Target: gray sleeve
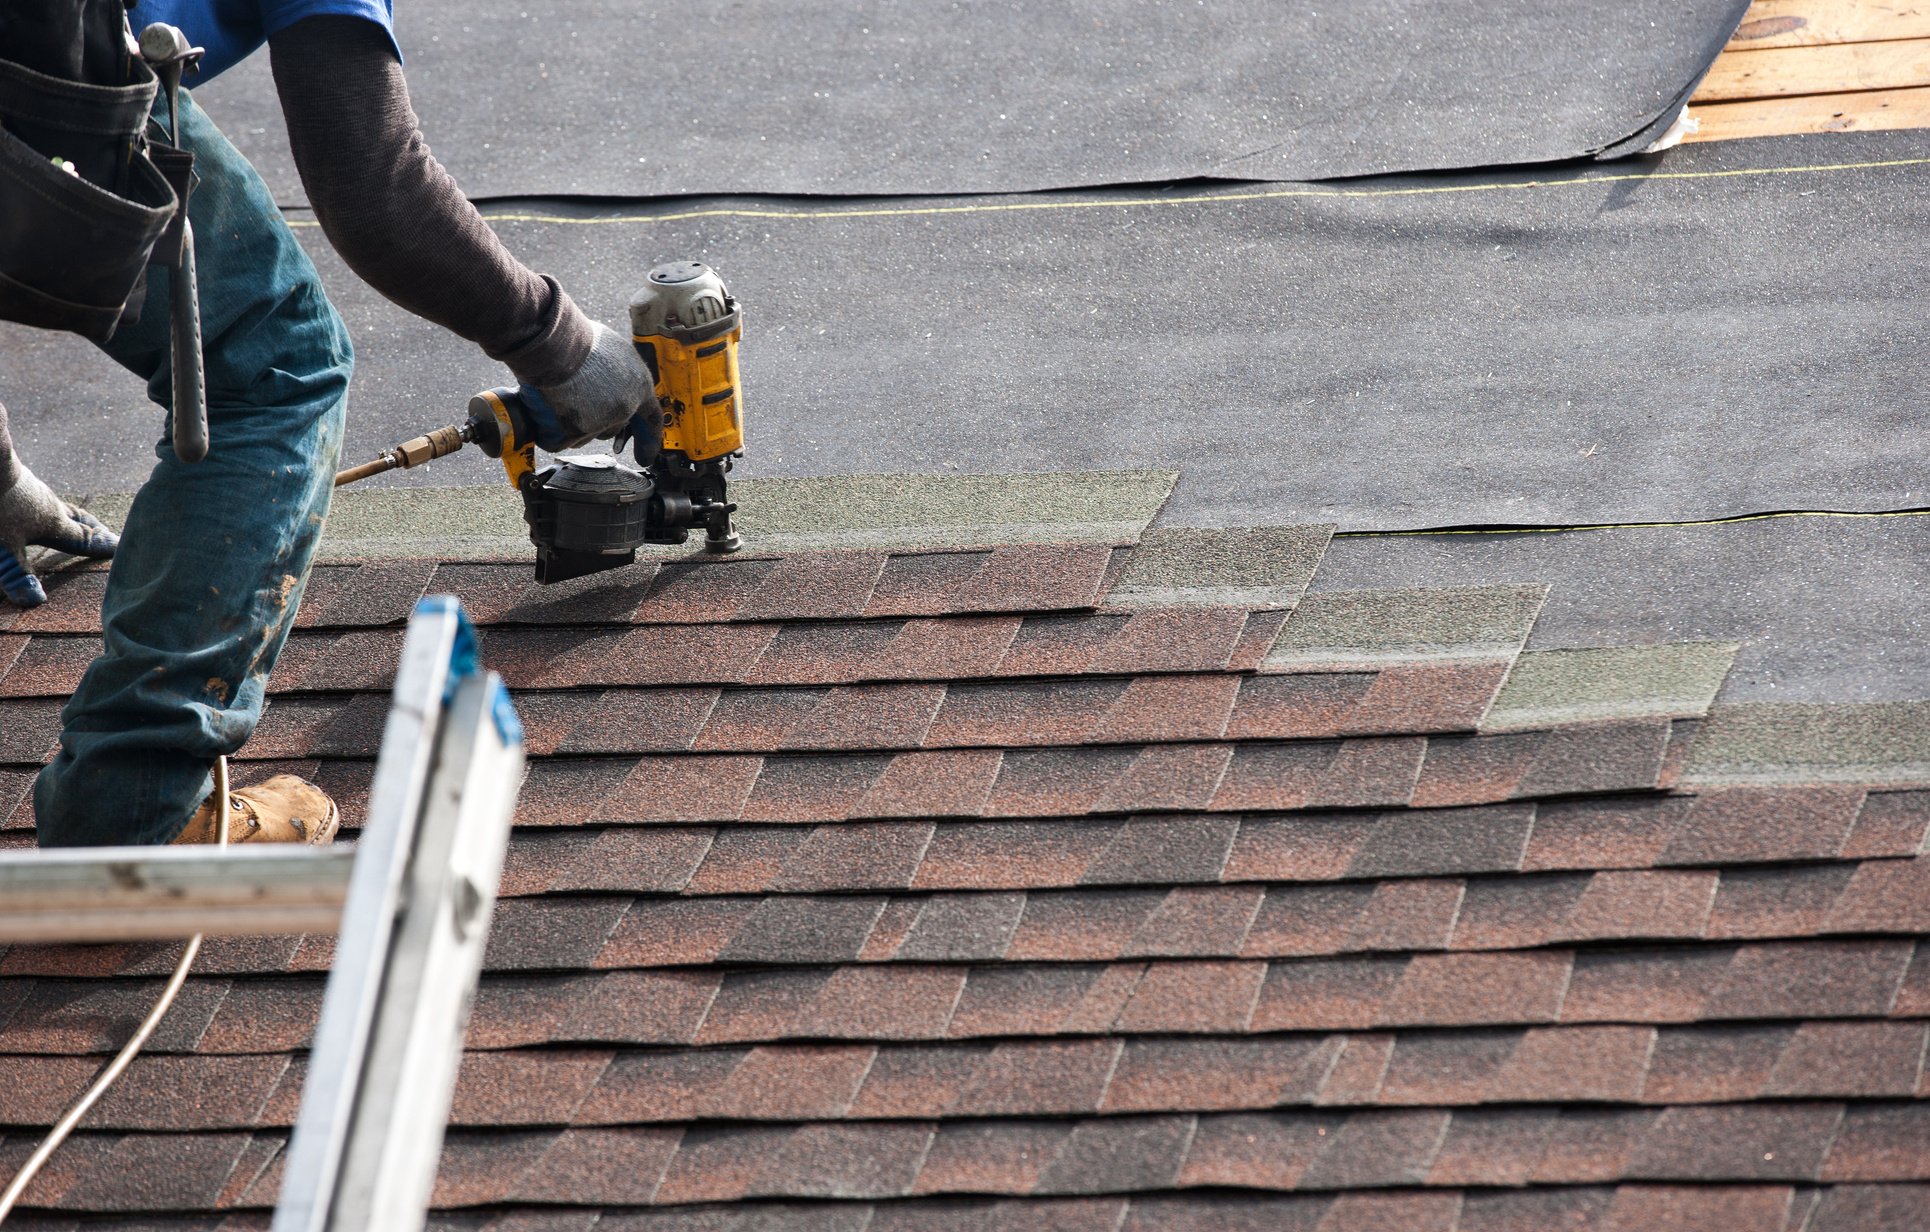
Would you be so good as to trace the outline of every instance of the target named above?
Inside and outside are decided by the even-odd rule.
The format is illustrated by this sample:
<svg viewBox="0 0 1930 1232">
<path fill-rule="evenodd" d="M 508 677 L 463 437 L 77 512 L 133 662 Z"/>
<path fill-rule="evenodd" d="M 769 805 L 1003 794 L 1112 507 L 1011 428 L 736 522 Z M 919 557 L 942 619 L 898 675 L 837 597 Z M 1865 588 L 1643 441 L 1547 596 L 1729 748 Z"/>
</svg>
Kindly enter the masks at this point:
<svg viewBox="0 0 1930 1232">
<path fill-rule="evenodd" d="M 317 16 L 302 20 L 269 38 L 274 79 L 286 119 L 294 161 L 324 233 L 351 269 L 394 303 L 477 344 L 532 386 L 557 385 L 583 363 L 592 342 L 592 325 L 552 278 L 532 272 L 511 255 L 425 144 L 388 36 L 373 22 L 353 16 Z"/>
</svg>

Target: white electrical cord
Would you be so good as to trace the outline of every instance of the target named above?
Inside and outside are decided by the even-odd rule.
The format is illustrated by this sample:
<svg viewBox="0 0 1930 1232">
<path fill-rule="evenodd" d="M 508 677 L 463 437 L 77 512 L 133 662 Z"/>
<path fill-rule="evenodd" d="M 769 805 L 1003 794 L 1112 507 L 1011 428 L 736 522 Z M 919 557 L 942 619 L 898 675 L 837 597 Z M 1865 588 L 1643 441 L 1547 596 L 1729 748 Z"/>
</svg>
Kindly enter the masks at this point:
<svg viewBox="0 0 1930 1232">
<path fill-rule="evenodd" d="M 204 937 L 197 933 L 189 940 L 162 994 L 126 1045 L 96 1077 L 90 1086 L 56 1123 L 0 1196 L 0 1222 L 4 1222 L 35 1176 L 69 1134 L 142 1049 L 172 1005 L 189 972 Z M 213 772 L 218 848 L 227 847 L 230 812 L 228 765 L 225 756 L 217 756 Z"/>
</svg>

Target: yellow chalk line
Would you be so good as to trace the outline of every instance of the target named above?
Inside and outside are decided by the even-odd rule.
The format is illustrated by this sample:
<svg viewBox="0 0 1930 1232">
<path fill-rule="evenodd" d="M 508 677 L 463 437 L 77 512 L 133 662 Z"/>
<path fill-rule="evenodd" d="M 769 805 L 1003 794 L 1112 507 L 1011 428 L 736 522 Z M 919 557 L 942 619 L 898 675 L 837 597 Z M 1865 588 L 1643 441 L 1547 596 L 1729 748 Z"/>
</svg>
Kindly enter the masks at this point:
<svg viewBox="0 0 1930 1232">
<path fill-rule="evenodd" d="M 486 221 L 578 225 L 659 224 L 713 218 L 801 221 L 923 217 L 1058 210 L 1125 209 L 1164 206 L 1245 203 L 1302 198 L 1365 199 L 1573 187 L 1628 182 L 1713 179 L 1890 168 L 1930 164 L 1930 157 L 1876 161 L 1684 172 L 1645 172 L 1512 182 L 1374 189 L 1299 188 L 1110 200 L 1022 200 L 959 205 L 789 210 L 716 207 L 652 214 L 587 217 L 526 213 L 483 213 Z M 313 219 L 290 219 L 293 227 L 317 227 Z"/>
<path fill-rule="evenodd" d="M 1333 538 L 1402 537 L 1464 535 L 1499 535 L 1560 534 L 1621 529 L 1688 528 L 1725 525 L 1773 519 L 1802 517 L 1856 519 L 1921 517 L 1930 516 L 1930 508 L 1866 512 L 1844 511 L 1784 511 L 1695 520 L 1614 523 L 1514 528 L 1499 527 L 1381 531 L 1338 531 Z"/>
</svg>

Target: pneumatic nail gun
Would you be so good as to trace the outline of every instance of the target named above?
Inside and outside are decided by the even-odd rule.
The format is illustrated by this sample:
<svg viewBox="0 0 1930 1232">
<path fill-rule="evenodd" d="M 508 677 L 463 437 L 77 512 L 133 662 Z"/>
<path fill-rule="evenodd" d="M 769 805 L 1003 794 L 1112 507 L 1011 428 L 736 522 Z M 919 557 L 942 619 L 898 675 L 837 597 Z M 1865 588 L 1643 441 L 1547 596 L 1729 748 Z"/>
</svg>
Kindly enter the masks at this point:
<svg viewBox="0 0 1930 1232">
<path fill-rule="evenodd" d="M 636 468 L 611 455 L 565 455 L 538 470 L 530 413 L 522 396 L 513 388 L 488 389 L 471 398 L 467 422 L 441 428 L 382 453 L 375 461 L 338 473 L 335 486 L 447 455 L 472 442 L 502 462 L 509 481 L 521 495 L 531 540 L 537 549 L 536 581 L 552 583 L 632 563 L 642 544 L 684 544 L 692 528 L 703 527 L 706 551 L 728 553 L 740 548 L 725 479 L 743 446 L 739 357 L 743 313 L 716 273 L 698 262 L 675 262 L 654 268 L 629 307 L 634 344 L 655 378 L 655 405 L 642 407 L 616 439 L 617 451 L 630 446 Z"/>
</svg>

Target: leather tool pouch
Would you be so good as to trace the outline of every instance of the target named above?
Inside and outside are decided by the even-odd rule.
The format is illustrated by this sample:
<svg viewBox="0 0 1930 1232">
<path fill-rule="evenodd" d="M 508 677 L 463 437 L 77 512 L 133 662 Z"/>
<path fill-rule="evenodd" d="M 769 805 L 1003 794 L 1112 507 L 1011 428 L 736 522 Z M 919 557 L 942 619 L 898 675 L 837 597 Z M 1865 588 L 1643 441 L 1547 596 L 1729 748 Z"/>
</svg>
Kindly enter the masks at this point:
<svg viewBox="0 0 1930 1232">
<path fill-rule="evenodd" d="M 152 160 L 145 128 L 159 83 L 154 73 L 138 56 L 123 56 L 113 67 L 123 84 L 95 84 L 52 75 L 0 58 L 0 318 L 44 328 L 70 330 L 97 341 L 106 341 L 122 321 L 138 314 L 146 268 L 167 233 L 175 235 L 172 264 L 178 262 L 185 190 L 191 178 L 192 154 L 169 149 Z M 73 164 L 77 171 L 66 171 L 55 159 Z M 20 0 L 0 0 L 1 9 Z"/>
</svg>

